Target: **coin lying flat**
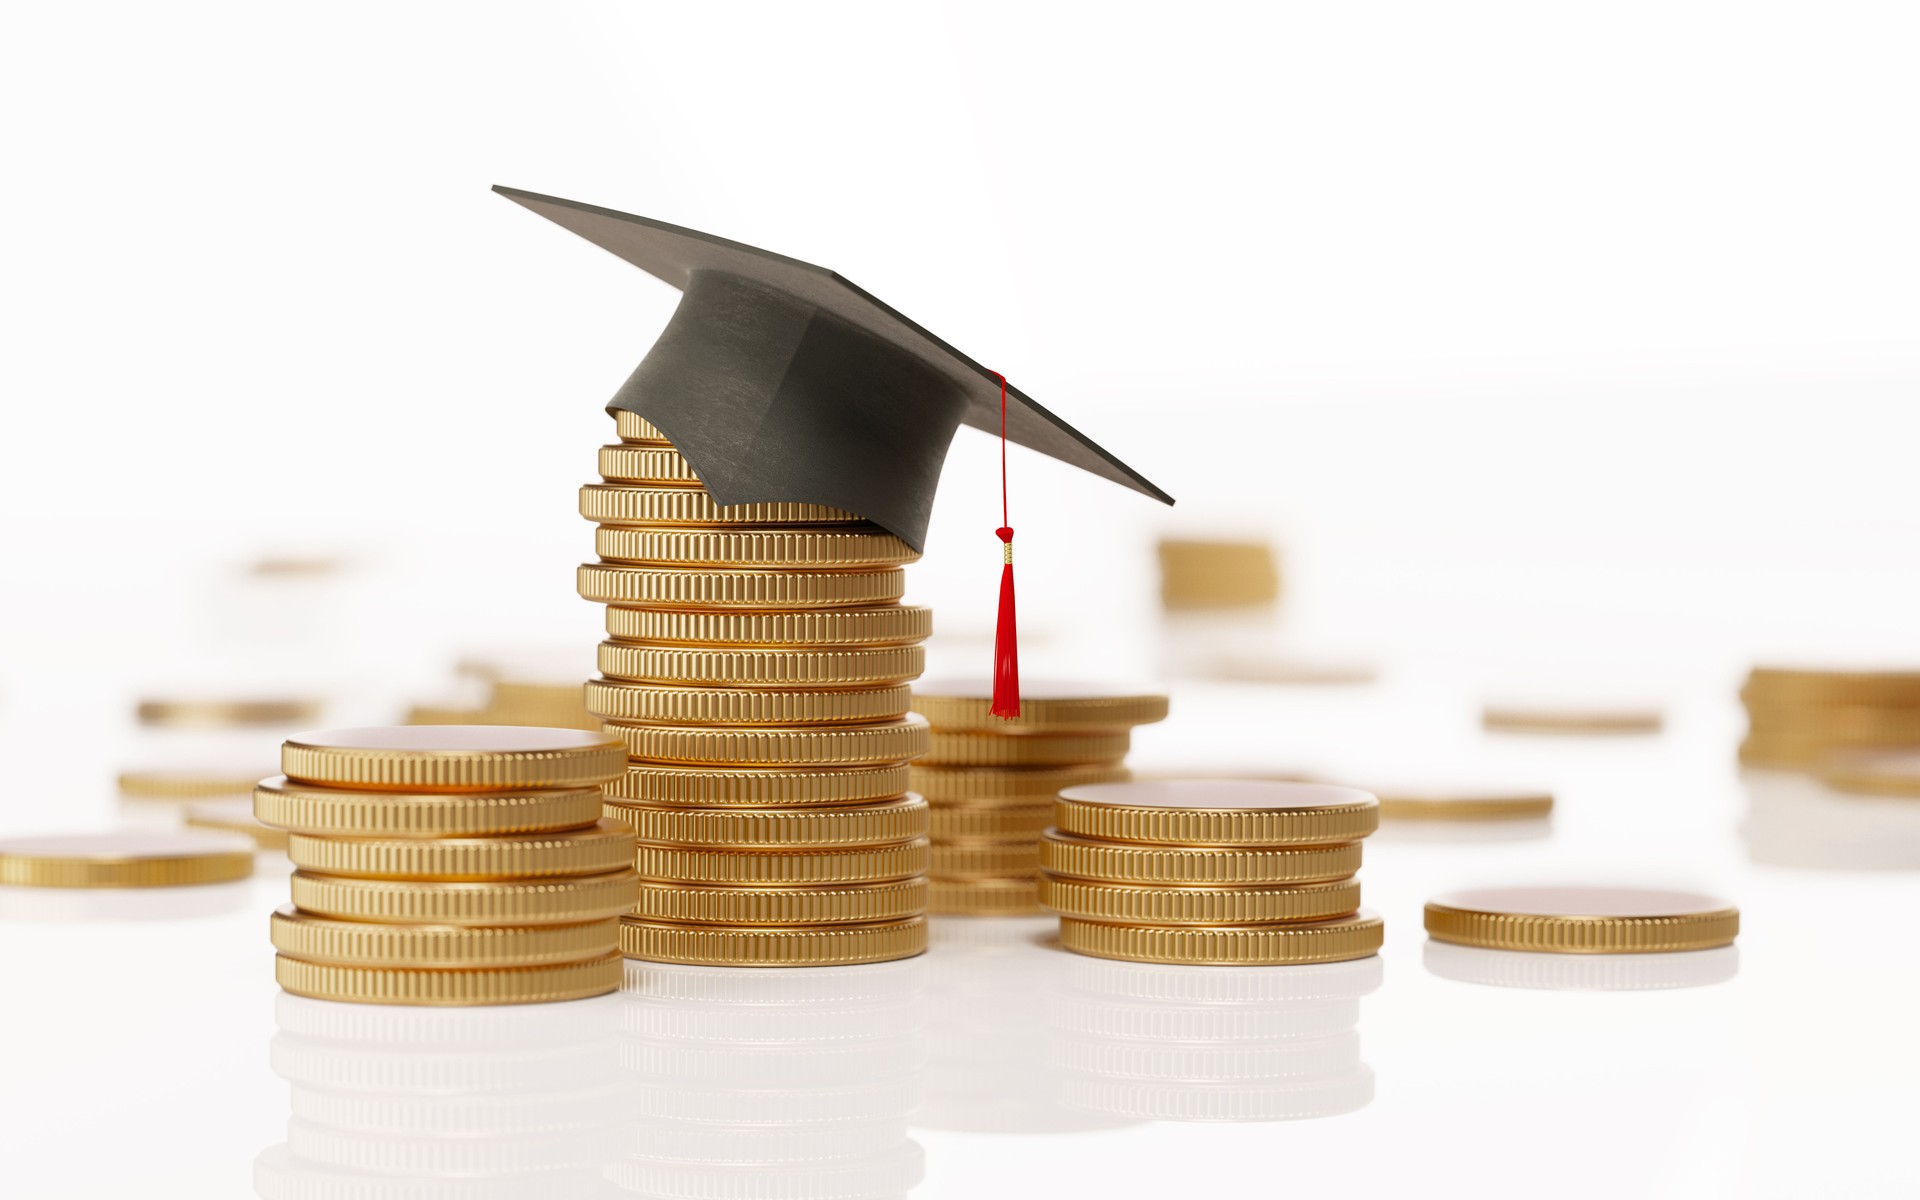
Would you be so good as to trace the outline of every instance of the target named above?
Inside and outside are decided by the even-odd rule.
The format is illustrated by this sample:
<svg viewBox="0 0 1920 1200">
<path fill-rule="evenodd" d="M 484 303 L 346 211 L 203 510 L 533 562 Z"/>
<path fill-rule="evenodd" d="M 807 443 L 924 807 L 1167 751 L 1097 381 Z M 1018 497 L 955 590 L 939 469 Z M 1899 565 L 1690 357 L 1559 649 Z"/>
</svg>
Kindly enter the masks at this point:
<svg viewBox="0 0 1920 1200">
<path fill-rule="evenodd" d="M 129 770 L 118 774 L 117 784 L 121 796 L 140 799 L 177 800 L 248 795 L 253 789 L 255 782 L 271 772 L 270 765 L 264 763 L 261 770 L 238 770 L 223 768 L 164 768 Z"/>
<path fill-rule="evenodd" d="M 949 766 L 1032 767 L 1114 763 L 1124 757 L 1130 747 L 1130 733 L 1124 730 L 1090 732 L 997 734 L 986 732 L 934 732 L 926 757 L 929 763 Z"/>
<path fill-rule="evenodd" d="M 904 842 L 928 835 L 928 807 L 921 797 L 911 795 L 858 806 L 827 806 L 701 809 L 684 806 L 635 805 L 609 799 L 604 811 L 628 825 L 641 842 L 694 847 L 724 847 L 728 849 L 858 847 Z"/>
<path fill-rule="evenodd" d="M 595 552 L 603 561 L 663 566 L 722 567 L 863 568 L 896 566 L 917 561 L 920 553 L 894 535 L 881 531 L 824 529 L 774 530 L 755 528 L 677 528 L 628 525 L 601 525 L 595 529 Z"/>
<path fill-rule="evenodd" d="M 1229 926 L 1152 927 L 1111 924 L 1061 917 L 1060 940 L 1065 949 L 1094 957 L 1157 963 L 1275 965 L 1332 962 L 1365 957 L 1377 952 L 1383 941 L 1383 923 L 1377 915 L 1363 909 L 1355 915 L 1325 922 Z"/>
<path fill-rule="evenodd" d="M 934 728 L 950 732 L 973 731 L 1002 732 L 1025 730 L 1062 732 L 1115 730 L 1164 720 L 1170 703 L 1164 694 L 1097 684 L 1022 679 L 1020 691 L 1020 714 L 1012 719 L 991 715 L 992 680 L 982 679 L 920 681 L 914 685 L 913 710 L 927 717 Z"/>
<path fill-rule="evenodd" d="M 318 731 L 289 738 L 282 745 L 282 770 L 289 779 L 306 784 L 376 790 L 480 791 L 515 788 L 575 788 L 600 785 L 624 772 L 627 754 L 616 740 L 587 731 L 537 727 L 484 725 L 480 726 L 397 726 Z"/>
<path fill-rule="evenodd" d="M 1535 818 L 1550 814 L 1554 805 L 1552 793 L 1527 789 L 1469 788 L 1451 789 L 1384 787 L 1372 789 L 1378 798 L 1380 816 L 1385 820 L 1438 820 L 1475 821 Z"/>
<path fill-rule="evenodd" d="M 1564 953 L 1631 953 L 1696 950 L 1732 944 L 1739 931 L 1739 910 L 1721 901 L 1698 893 L 1610 887 L 1540 886 L 1486 889 L 1454 893 L 1429 901 L 1425 909 L 1426 930 L 1439 941 L 1493 949 Z"/>
<path fill-rule="evenodd" d="M 716 646 L 782 646 L 897 645 L 924 641 L 932 632 L 931 610 L 923 605 L 882 604 L 868 606 L 788 611 L 739 611 L 608 607 L 605 620 L 607 634 L 616 639 L 642 642 Z"/>
<path fill-rule="evenodd" d="M 1231 885 L 1294 884 L 1344 879 L 1359 871 L 1362 853 L 1360 842 L 1285 847 L 1189 846 L 1129 844 L 1074 837 L 1049 829 L 1039 844 L 1040 866 L 1052 874 L 1099 881 L 1154 884 Z"/>
<path fill-rule="evenodd" d="M 1039 903 L 1065 917 L 1142 925 L 1233 925 L 1326 920 L 1353 915 L 1360 907 L 1360 885 L 1356 879 L 1293 886 L 1230 887 L 1120 885 L 1044 875 L 1039 882 Z"/>
<path fill-rule="evenodd" d="M 766 766 L 690 767 L 644 763 L 631 763 L 626 775 L 606 785 L 607 799 L 657 804 L 764 807 L 853 804 L 895 798 L 907 793 L 910 777 L 905 761 L 855 767 Z"/>
<path fill-rule="evenodd" d="M 903 684 L 872 688 L 827 688 L 806 690 L 712 686 L 671 686 L 594 678 L 586 682 L 586 710 L 602 720 L 673 724 L 768 724 L 772 725 L 839 724 L 900 719 L 908 712 L 909 688 Z"/>
<path fill-rule="evenodd" d="M 927 909 L 928 883 L 923 877 L 877 883 L 794 887 L 770 886 L 701 886 L 678 882 L 644 881 L 632 916 L 649 921 L 728 925 L 820 925 L 899 920 L 917 916 Z"/>
<path fill-rule="evenodd" d="M 604 819 L 580 829 L 467 838 L 387 838 L 291 835 L 287 849 L 296 868 L 321 874 L 373 879 L 476 881 L 599 875 L 629 867 L 635 838 L 632 826 L 619 819 Z"/>
<path fill-rule="evenodd" d="M 307 912 L 348 920 L 404 924 L 436 924 L 492 926 L 581 923 L 616 916 L 631 909 L 638 891 L 639 877 L 632 869 L 601 874 L 526 881 L 464 882 L 364 879 L 296 871 L 291 878 L 291 896 L 295 906 Z"/>
<path fill-rule="evenodd" d="M 1056 825 L 1062 833 L 1115 841 L 1193 846 L 1226 845 L 1241 847 L 1308 845 L 1349 842 L 1368 836 L 1378 827 L 1379 805 L 1370 793 L 1334 785 L 1264 781 L 1210 780 L 1174 780 L 1101 785 L 1064 789 L 1056 802 Z"/>
<path fill-rule="evenodd" d="M 137 705 L 137 718 L 142 725 L 197 728 L 224 728 L 264 725 L 296 725 L 316 720 L 323 706 L 319 700 L 302 698 L 270 698 L 229 700 L 207 699 L 144 699 Z"/>
<path fill-rule="evenodd" d="M 841 764 L 854 766 L 897 762 L 913 758 L 925 751 L 928 734 L 925 719 L 911 714 L 899 720 L 860 725 L 776 727 L 719 727 L 607 724 L 606 731 L 620 738 L 634 758 L 653 762 L 726 766 Z"/>
<path fill-rule="evenodd" d="M 379 836 L 425 838 L 500 835 L 579 828 L 593 824 L 600 816 L 603 793 L 596 786 L 545 790 L 526 789 L 480 793 L 424 793 L 354 790 L 304 785 L 279 776 L 261 780 L 254 790 L 254 814 L 265 825 L 296 832 L 330 837 Z"/>
<path fill-rule="evenodd" d="M 900 568 L 855 570 L 697 569 L 592 563 L 576 568 L 577 594 L 592 602 L 619 606 L 752 609 L 835 608 L 898 602 L 905 589 L 905 572 Z"/>
<path fill-rule="evenodd" d="M 923 916 L 900 921 L 836 926 L 763 927 L 673 924 L 627 918 L 622 921 L 622 952 L 630 957 L 653 961 L 699 965 L 773 966 L 819 966 L 890 961 L 924 953 L 927 942 L 927 922 Z"/>
<path fill-rule="evenodd" d="M 400 925 L 340 920 L 303 912 L 287 904 L 271 914 L 271 938 L 277 951 L 303 961 L 338 965 L 461 969 L 570 963 L 602 958 L 618 949 L 618 923 L 615 917 L 574 924 L 503 927 L 476 927 L 441 925 Z"/>
<path fill-rule="evenodd" d="M 616 435 L 623 443 L 665 446 L 670 446 L 671 442 L 659 428 L 637 414 L 626 410 L 612 410 L 616 423 Z"/>
<path fill-rule="evenodd" d="M 796 648 L 700 648 L 671 645 L 648 645 L 608 640 L 598 646 L 598 669 L 610 679 L 671 684 L 705 684 L 770 687 L 869 687 L 899 683 L 917 675 L 924 667 L 924 649 L 918 645 L 863 647 L 840 649 Z"/>
<path fill-rule="evenodd" d="M 1556 734 L 1618 734 L 1658 732 L 1664 725 L 1663 713 L 1657 708 L 1498 703 L 1489 703 L 1482 709 L 1482 728 L 1498 732 Z"/>
<path fill-rule="evenodd" d="M 281 954 L 276 957 L 276 979 L 287 992 L 316 999 L 373 1004 L 458 1006 L 549 1002 L 584 998 L 618 990 L 622 976 L 622 961 L 618 953 L 585 962 L 510 968 L 443 970 L 338 965 L 308 962 Z"/>
<path fill-rule="evenodd" d="M 83 834 L 21 837 L 0 840 L 0 884 L 36 887 L 87 888 L 167 887 L 226 882 L 246 878 L 254 871 L 254 844 L 245 837 L 226 833 L 187 831 L 177 832 Z"/>
<path fill-rule="evenodd" d="M 781 502 L 718 505 L 703 488 L 609 484 L 588 484 L 579 489 L 579 515 L 598 524 L 616 525 L 709 526 L 760 525 L 852 525 L 878 530 L 854 514 L 823 505 Z"/>
<path fill-rule="evenodd" d="M 927 910 L 933 914 L 955 916 L 988 916 L 1033 915 L 1042 913 L 1037 897 L 1037 882 L 1033 877 L 1013 878 L 931 879 Z"/>
<path fill-rule="evenodd" d="M 1090 766 L 1009 768 L 928 766 L 916 762 L 911 769 L 912 789 L 934 803 L 949 802 L 974 804 L 1003 803 L 1026 806 L 1051 801 L 1062 789 L 1079 786 L 1123 782 L 1130 778 L 1129 768 L 1114 762 Z"/>
</svg>

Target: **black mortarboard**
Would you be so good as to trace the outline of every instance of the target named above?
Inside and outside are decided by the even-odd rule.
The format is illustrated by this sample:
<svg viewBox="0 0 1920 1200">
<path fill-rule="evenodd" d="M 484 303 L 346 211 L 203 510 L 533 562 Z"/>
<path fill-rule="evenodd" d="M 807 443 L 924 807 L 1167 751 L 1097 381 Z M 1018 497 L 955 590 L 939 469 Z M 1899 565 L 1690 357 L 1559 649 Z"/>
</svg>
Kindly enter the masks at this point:
<svg viewBox="0 0 1920 1200">
<path fill-rule="evenodd" d="M 678 310 L 647 356 L 607 406 L 633 412 L 661 429 L 691 464 L 714 499 L 724 505 L 778 501 L 822 504 L 860 514 L 920 549 L 924 543 L 934 493 L 951 438 L 959 424 L 1000 432 L 1003 380 L 903 315 L 830 270 L 690 229 L 569 200 L 496 186 L 494 190 L 683 291 Z M 1172 498 L 1032 399 L 1006 386 L 1005 437 L 1170 504 Z"/>
</svg>

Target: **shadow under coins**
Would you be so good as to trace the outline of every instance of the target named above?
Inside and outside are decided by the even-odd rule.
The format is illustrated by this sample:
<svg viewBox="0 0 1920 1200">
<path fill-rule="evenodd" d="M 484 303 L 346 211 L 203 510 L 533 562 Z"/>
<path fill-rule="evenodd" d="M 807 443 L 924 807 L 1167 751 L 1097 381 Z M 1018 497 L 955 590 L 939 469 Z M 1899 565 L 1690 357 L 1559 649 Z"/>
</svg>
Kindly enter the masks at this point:
<svg viewBox="0 0 1920 1200">
<path fill-rule="evenodd" d="M 1741 832 L 1750 859 L 1757 864 L 1806 869 L 1920 871 L 1920 799 L 1849 794 L 1832 789 L 1813 778 L 1792 772 L 1750 769 L 1741 771 L 1741 782 L 1748 795 L 1748 808 Z"/>
<path fill-rule="evenodd" d="M 841 968 L 700 968 L 629 962 L 619 1005 L 618 1063 L 631 1085 L 630 1115 L 604 1173 L 618 1194 L 657 1197 L 778 1197 L 782 1200 L 885 1200 L 906 1195 L 926 1174 L 923 1149 L 908 1136 L 908 1115 L 918 1100 L 927 1054 L 926 959 Z"/>
<path fill-rule="evenodd" d="M 255 1191 L 267 1200 L 315 1197 L 392 1200 L 512 1200 L 603 1195 L 602 1175 L 625 1115 L 628 1086 L 614 1052 L 620 1000 L 611 996 L 558 1004 L 450 1009 L 371 1006 L 315 1001 L 282 993 L 276 1000 L 277 1032 L 270 1045 L 270 1066 L 291 1085 L 287 1141 L 258 1155 L 254 1168 Z"/>
<path fill-rule="evenodd" d="M 1478 985 L 1552 991 L 1626 991 L 1671 990 L 1712 985 L 1730 980 L 1738 974 L 1739 959 L 1736 945 L 1693 951 L 1634 954 L 1577 954 L 1531 953 L 1464 946 L 1428 939 L 1422 954 L 1426 970 L 1441 978 Z"/>
<path fill-rule="evenodd" d="M 1191 967 L 1113 962 L 1070 954 L 1051 944 L 1052 920 L 995 921 L 954 919 L 935 922 L 933 968 L 934 1051 L 928 1078 L 928 1101 L 914 1121 L 926 1127 L 1008 1133 L 1054 1133 L 1118 1128 L 1147 1121 L 1269 1122 L 1327 1117 L 1363 1109 L 1373 1097 L 1373 1073 L 1359 1058 L 1359 1001 L 1382 981 L 1381 960 L 1296 967 Z"/>
</svg>

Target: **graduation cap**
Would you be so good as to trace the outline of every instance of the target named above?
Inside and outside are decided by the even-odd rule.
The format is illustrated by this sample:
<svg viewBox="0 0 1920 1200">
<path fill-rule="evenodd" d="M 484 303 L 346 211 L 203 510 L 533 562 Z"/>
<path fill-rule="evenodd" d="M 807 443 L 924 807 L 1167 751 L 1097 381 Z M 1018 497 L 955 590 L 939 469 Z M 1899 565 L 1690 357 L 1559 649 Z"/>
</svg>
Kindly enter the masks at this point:
<svg viewBox="0 0 1920 1200">
<path fill-rule="evenodd" d="M 1031 398 L 882 301 L 830 270 L 706 233 L 579 202 L 498 186 L 495 191 L 684 292 L 674 317 L 607 407 L 634 413 L 659 428 L 691 465 L 716 503 L 724 505 L 781 501 L 820 504 L 860 514 L 921 550 L 938 481 L 952 436 L 962 423 L 1002 436 L 1003 510 L 1002 650 L 994 674 L 1018 670 L 1012 651 L 1011 537 L 1004 510 L 1004 442 L 1013 441 L 1170 504 L 1173 498 Z"/>
</svg>

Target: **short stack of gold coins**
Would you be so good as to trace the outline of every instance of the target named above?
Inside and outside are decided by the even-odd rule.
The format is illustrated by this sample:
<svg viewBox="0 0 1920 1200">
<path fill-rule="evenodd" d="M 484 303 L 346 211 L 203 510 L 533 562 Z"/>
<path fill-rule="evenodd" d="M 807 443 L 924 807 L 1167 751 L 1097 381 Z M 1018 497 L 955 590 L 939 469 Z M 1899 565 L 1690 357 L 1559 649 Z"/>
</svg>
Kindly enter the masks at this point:
<svg viewBox="0 0 1920 1200">
<path fill-rule="evenodd" d="M 1740 694 L 1750 725 L 1738 755 L 1747 766 L 1801 770 L 1817 769 L 1836 757 L 1870 751 L 1920 747 L 1920 670 L 1860 670 L 1757 666 L 1751 670 Z"/>
<path fill-rule="evenodd" d="M 1062 788 L 1128 779 L 1123 759 L 1129 748 L 1132 727 L 1164 720 L 1169 709 L 1166 695 L 1093 684 L 1027 680 L 1022 683 L 1020 716 L 1006 719 L 990 715 L 991 683 L 986 680 L 945 680 L 915 685 L 913 710 L 926 717 L 932 730 L 930 754 L 912 767 L 912 787 L 931 804 L 931 912 L 948 915 L 1028 915 L 1038 913 L 1039 838 L 1053 817 L 1053 798 Z"/>
<path fill-rule="evenodd" d="M 1344 961 L 1374 954 L 1382 944 L 1382 920 L 1360 907 L 1360 844 L 1378 825 L 1378 803 L 1370 793 L 1334 785 L 1241 780 L 1169 780 L 1066 788 L 1055 802 L 1055 823 L 1041 842 L 1040 903 L 1060 915 L 1060 942 L 1065 949 L 1095 957 L 1144 962 L 1235 965 L 1277 965 Z"/>
<path fill-rule="evenodd" d="M 603 784 L 624 770 L 625 748 L 616 740 L 586 731 L 504 726 L 402 726 L 298 734 L 282 744 L 282 775 L 261 781 L 255 792 L 255 815 L 265 824 L 288 831 L 292 902 L 271 916 L 277 980 L 287 992 L 319 999 L 381 1004 L 470 1005 L 556 1001 L 616 991 L 621 979 L 617 917 L 631 908 L 638 888 L 631 827 L 602 817 Z"/>
<path fill-rule="evenodd" d="M 691 965 L 800 966 L 880 962 L 917 955 L 926 949 L 927 808 L 908 788 L 907 762 L 927 750 L 927 722 L 908 712 L 909 683 L 922 669 L 930 611 L 901 604 L 905 565 L 919 556 L 909 545 L 853 513 L 814 504 L 782 502 L 718 505 L 660 429 L 624 411 L 615 416 L 620 443 L 599 451 L 601 482 L 581 488 L 580 513 L 596 524 L 597 562 L 578 569 L 579 594 L 608 607 L 597 678 L 586 683 L 587 707 L 630 753 L 627 773 L 608 787 L 607 815 L 635 826 L 641 900 L 621 924 L 621 949 L 632 958 Z"/>
</svg>

